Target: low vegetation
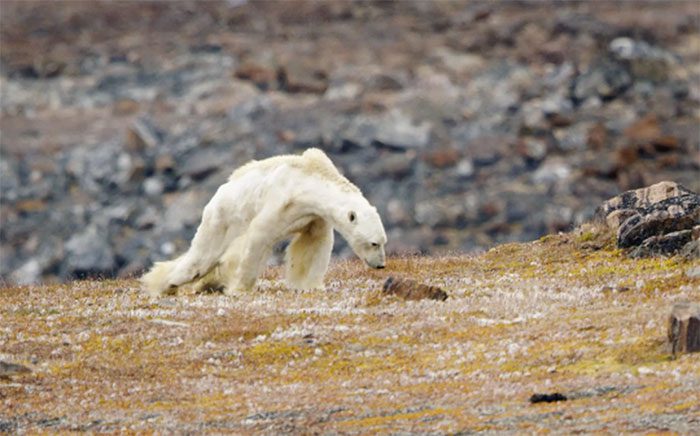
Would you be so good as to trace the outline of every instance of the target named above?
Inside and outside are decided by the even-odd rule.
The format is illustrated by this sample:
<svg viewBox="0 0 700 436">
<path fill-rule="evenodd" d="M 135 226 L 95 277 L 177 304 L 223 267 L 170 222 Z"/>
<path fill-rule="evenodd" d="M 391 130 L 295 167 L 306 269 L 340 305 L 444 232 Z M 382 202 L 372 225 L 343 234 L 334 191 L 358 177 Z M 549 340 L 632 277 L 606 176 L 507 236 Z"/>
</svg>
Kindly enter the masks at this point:
<svg viewBox="0 0 700 436">
<path fill-rule="evenodd" d="M 111 431 L 307 432 L 356 433 L 489 431 L 518 433 L 551 430 L 566 432 L 698 431 L 700 427 L 700 353 L 672 357 L 665 343 L 667 315 L 674 301 L 700 300 L 700 280 L 686 273 L 700 263 L 676 258 L 628 259 L 593 228 L 574 233 L 549 236 L 533 243 L 501 245 L 479 256 L 411 257 L 389 259 L 386 271 L 371 271 L 355 261 L 333 263 L 324 291 L 294 292 L 283 287 L 280 268 L 268 270 L 257 292 L 228 296 L 187 292 L 175 297 L 150 299 L 140 292 L 136 280 L 105 280 L 30 287 L 7 287 L 0 290 L 0 359 L 28 366 L 33 371 L 0 381 L 0 431 Z M 407 301 L 381 294 L 382 284 L 389 275 L 406 277 L 443 288 L 449 295 L 447 301 Z M 532 404 L 528 400 L 534 393 L 562 393 L 568 401 Z"/>
</svg>

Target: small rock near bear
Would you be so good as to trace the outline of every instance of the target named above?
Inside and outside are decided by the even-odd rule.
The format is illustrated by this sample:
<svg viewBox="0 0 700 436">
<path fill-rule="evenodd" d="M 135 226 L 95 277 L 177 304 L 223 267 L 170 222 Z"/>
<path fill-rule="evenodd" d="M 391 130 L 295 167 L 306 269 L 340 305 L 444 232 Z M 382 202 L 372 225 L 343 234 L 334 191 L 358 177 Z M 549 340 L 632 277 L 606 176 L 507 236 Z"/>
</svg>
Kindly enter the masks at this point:
<svg viewBox="0 0 700 436">
<path fill-rule="evenodd" d="M 223 288 L 225 294 L 252 289 L 276 243 L 289 237 L 293 238 L 286 251 L 286 281 L 290 287 L 298 289 L 322 288 L 333 245 L 333 229 L 337 230 L 348 242 L 354 252 L 372 268 L 384 268 L 386 236 L 380 216 L 357 187 L 346 179 L 321 150 L 312 148 L 299 155 L 283 155 L 259 161 L 252 161 L 237 169 L 217 191 L 204 209 L 201 222 L 187 252 L 173 260 L 157 263 L 141 279 L 142 286 L 152 296 L 176 293 L 179 286 L 191 283 L 200 288 Z"/>
</svg>

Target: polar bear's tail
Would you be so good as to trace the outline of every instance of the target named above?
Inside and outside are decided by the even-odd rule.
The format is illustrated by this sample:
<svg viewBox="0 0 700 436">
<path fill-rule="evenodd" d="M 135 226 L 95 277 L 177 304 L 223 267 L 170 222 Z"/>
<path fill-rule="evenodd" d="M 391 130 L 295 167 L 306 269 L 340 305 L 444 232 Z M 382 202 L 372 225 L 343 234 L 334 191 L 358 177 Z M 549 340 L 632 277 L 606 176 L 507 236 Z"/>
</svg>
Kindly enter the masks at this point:
<svg viewBox="0 0 700 436">
<path fill-rule="evenodd" d="M 174 260 L 161 262 L 156 262 L 149 272 L 145 274 L 141 277 L 140 281 L 145 291 L 151 296 L 155 297 L 165 295 L 175 290 L 168 287 L 168 278 L 171 272 L 176 267 L 177 259 Z"/>
</svg>

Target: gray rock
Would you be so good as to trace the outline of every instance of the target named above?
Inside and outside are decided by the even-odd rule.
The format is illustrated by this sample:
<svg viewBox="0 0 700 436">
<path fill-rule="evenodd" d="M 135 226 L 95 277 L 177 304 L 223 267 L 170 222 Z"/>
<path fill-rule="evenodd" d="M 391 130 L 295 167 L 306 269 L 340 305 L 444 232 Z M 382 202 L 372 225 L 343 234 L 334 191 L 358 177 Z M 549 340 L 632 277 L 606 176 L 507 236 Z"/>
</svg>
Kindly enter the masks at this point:
<svg viewBox="0 0 700 436">
<path fill-rule="evenodd" d="M 465 159 L 460 160 L 457 164 L 455 168 L 455 172 L 458 177 L 463 178 L 468 178 L 474 175 L 475 170 L 474 165 L 471 159 Z"/>
<path fill-rule="evenodd" d="M 229 162 L 231 154 L 226 151 L 218 148 L 197 148 L 188 154 L 176 168 L 178 172 L 181 176 L 186 176 L 194 180 L 201 180 L 207 177 Z"/>
<path fill-rule="evenodd" d="M 119 156 L 121 152 L 116 142 L 99 144 L 86 148 L 77 148 L 71 151 L 68 156 L 65 169 L 68 175 L 75 179 L 84 190 L 93 194 L 99 194 L 104 193 L 109 190 L 123 185 L 125 181 L 125 173 L 119 169 Z"/>
<path fill-rule="evenodd" d="M 362 115 L 360 115 L 352 119 L 346 128 L 339 132 L 339 141 L 342 147 L 347 150 L 356 147 L 366 147 L 370 146 L 376 137 L 378 130 L 375 122 L 372 118 Z"/>
<path fill-rule="evenodd" d="M 680 250 L 679 255 L 684 258 L 689 259 L 700 259 L 700 240 L 691 240 L 684 245 Z"/>
<path fill-rule="evenodd" d="M 609 60 L 603 60 L 593 65 L 585 72 L 575 79 L 572 94 L 575 99 L 579 101 L 583 101 L 592 97 L 609 98 L 613 98 L 617 96 L 627 89 L 632 83 L 632 78 L 625 68 L 619 63 Z"/>
<path fill-rule="evenodd" d="M 164 189 L 164 184 L 159 178 L 155 177 L 150 177 L 143 181 L 143 191 L 147 196 L 156 197 L 163 193 Z"/>
<path fill-rule="evenodd" d="M 2 190 L 2 196 L 5 201 L 14 201 L 18 196 L 18 189 L 20 188 L 21 184 L 19 177 L 18 170 L 19 162 L 13 157 L 1 153 L 0 158 L 0 187 Z"/>
<path fill-rule="evenodd" d="M 591 125 L 587 123 L 580 123 L 566 128 L 556 129 L 552 132 L 557 142 L 558 148 L 565 151 L 580 150 L 586 150 L 588 143 L 588 136 Z"/>
<path fill-rule="evenodd" d="M 195 227 L 199 224 L 201 217 L 203 208 L 210 199 L 212 194 L 203 192 L 198 190 L 191 190 L 175 196 L 170 199 L 162 220 L 162 228 L 168 231 L 179 231 L 183 230 L 187 227 Z"/>
<path fill-rule="evenodd" d="M 422 148 L 427 146 L 430 140 L 432 125 L 427 121 L 416 122 L 400 111 L 394 110 L 382 117 L 376 126 L 376 134 L 374 141 L 385 146 L 399 148 Z"/>
<path fill-rule="evenodd" d="M 88 276 L 112 273 L 116 266 L 114 254 L 106 233 L 95 226 L 91 225 L 81 233 L 75 235 L 69 239 L 65 246 L 67 256 L 66 261 L 66 266 L 68 274 L 80 276 Z"/>
<path fill-rule="evenodd" d="M 693 279 L 700 278 L 700 266 L 693 266 L 695 267 L 691 267 L 686 270 L 686 276 Z"/>
<path fill-rule="evenodd" d="M 533 183 L 550 186 L 567 179 L 571 176 L 572 170 L 565 160 L 554 157 L 546 159 L 532 176 Z"/>
<path fill-rule="evenodd" d="M 341 144 L 345 144 L 346 149 L 354 147 L 367 147 L 371 145 L 383 146 L 394 149 L 422 148 L 427 146 L 430 140 L 432 128 L 431 123 L 425 121 L 415 122 L 406 114 L 397 109 L 378 117 L 371 117 L 364 115 L 357 116 L 343 129 L 338 133 Z"/>
<path fill-rule="evenodd" d="M 31 258 L 18 269 L 12 273 L 11 278 L 13 281 L 20 285 L 26 285 L 38 283 L 41 279 L 42 269 L 40 262 L 35 258 Z"/>
<path fill-rule="evenodd" d="M 609 46 L 609 50 L 615 58 L 627 64 L 633 76 L 638 79 L 651 80 L 649 81 L 660 82 L 668 79 L 671 69 L 677 62 L 676 57 L 671 53 L 658 47 L 653 46 L 643 41 L 635 40 L 625 37 L 619 37 L 610 42 Z"/>
</svg>

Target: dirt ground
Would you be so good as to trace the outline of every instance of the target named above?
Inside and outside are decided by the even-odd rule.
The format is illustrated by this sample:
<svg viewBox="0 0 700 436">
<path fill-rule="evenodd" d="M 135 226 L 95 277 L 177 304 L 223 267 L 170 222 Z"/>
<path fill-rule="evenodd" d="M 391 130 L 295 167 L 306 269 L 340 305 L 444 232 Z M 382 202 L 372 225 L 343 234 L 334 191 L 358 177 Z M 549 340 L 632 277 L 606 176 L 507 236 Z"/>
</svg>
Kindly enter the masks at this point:
<svg viewBox="0 0 700 436">
<path fill-rule="evenodd" d="M 135 280 L 73 282 L 61 285 L 0 288 L 0 360 L 26 365 L 32 372 L 0 380 L 0 432 L 185 432 L 374 434 L 379 433 L 571 433 L 609 432 L 700 433 L 700 353 L 671 357 L 665 343 L 667 317 L 674 301 L 700 301 L 700 279 L 688 272 L 700 264 L 675 258 L 630 260 L 614 248 L 593 249 L 596 235 L 580 233 L 546 237 L 533 243 L 503 245 L 479 256 L 392 258 L 383 272 L 369 271 L 358 262 L 333 263 L 324 291 L 295 292 L 284 288 L 281 269 L 269 269 L 256 292 L 230 296 L 187 293 L 153 300 L 141 293 Z M 389 275 L 412 278 L 445 289 L 450 297 L 445 301 L 407 301 L 381 295 L 382 284 Z M 562 393 L 568 401 L 531 404 L 528 399 L 535 393 Z"/>
</svg>

